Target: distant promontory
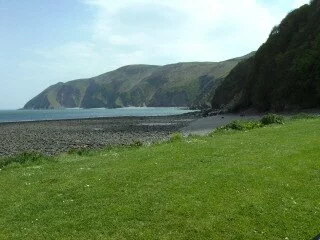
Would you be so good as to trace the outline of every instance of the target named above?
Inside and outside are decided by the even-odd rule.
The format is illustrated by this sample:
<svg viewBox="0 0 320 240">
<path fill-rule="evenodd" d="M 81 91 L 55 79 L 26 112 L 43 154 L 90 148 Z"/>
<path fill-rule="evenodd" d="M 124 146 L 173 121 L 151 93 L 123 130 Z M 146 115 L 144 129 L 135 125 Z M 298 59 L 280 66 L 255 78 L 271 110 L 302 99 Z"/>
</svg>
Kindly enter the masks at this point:
<svg viewBox="0 0 320 240">
<path fill-rule="evenodd" d="M 76 80 L 64 83 L 58 83 L 49 87 L 28 102 L 23 109 L 45 109 L 68 108 L 112 108 L 134 106 L 138 107 L 142 106 L 161 107 L 193 107 L 210 106 L 212 94 L 234 67 L 240 62 L 252 56 L 254 52 L 245 56 L 228 60 L 221 62 L 198 62 L 180 63 L 162 66 L 148 65 L 133 65 L 125 66 L 113 71 L 92 78 Z"/>
</svg>

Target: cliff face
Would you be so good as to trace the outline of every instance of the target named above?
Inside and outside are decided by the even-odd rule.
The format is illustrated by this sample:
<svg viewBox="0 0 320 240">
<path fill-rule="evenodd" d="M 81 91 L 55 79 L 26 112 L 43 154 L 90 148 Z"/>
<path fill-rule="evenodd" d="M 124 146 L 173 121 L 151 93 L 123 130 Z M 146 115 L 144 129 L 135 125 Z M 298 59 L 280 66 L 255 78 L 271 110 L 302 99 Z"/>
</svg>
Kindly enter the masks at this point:
<svg viewBox="0 0 320 240">
<path fill-rule="evenodd" d="M 248 108 L 254 108 L 261 111 L 267 111 L 271 110 L 280 111 L 300 108 L 307 108 L 320 107 L 320 0 L 314 0 L 309 5 L 305 5 L 289 13 L 285 19 L 271 31 L 268 41 L 260 47 L 255 56 L 250 59 L 243 62 L 233 69 L 226 79 L 216 90 L 212 100 L 212 107 L 215 108 L 243 109 Z"/>
<path fill-rule="evenodd" d="M 218 86 L 221 82 L 237 64 L 252 55 L 242 57 L 229 60 L 223 62 L 213 63 L 206 62 L 202 63 L 180 63 L 163 66 L 141 65 L 134 65 L 126 66 L 93 78 L 72 81 L 65 83 L 59 83 L 48 88 L 27 103 L 23 108 L 30 109 L 69 108 L 77 107 L 86 108 L 99 108 L 103 107 L 110 108 L 132 106 L 160 106 L 164 107 L 179 106 L 187 106 L 210 105 L 210 95 L 213 87 Z"/>
</svg>

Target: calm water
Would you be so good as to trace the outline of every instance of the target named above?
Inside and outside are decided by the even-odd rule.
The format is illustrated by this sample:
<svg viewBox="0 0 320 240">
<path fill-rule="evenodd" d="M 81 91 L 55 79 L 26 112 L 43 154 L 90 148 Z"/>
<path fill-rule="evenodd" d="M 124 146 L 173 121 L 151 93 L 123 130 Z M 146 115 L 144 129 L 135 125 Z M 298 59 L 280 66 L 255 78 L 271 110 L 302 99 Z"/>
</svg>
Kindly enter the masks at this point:
<svg viewBox="0 0 320 240">
<path fill-rule="evenodd" d="M 149 108 L 145 107 L 141 108 L 129 108 L 109 109 L 70 109 L 48 110 L 0 110 L 0 122 L 14 122 L 29 121 L 50 120 L 73 119 L 93 118 L 104 117 L 110 117 L 133 116 L 163 116 L 176 115 L 186 113 L 194 111 L 181 108 Z"/>
</svg>

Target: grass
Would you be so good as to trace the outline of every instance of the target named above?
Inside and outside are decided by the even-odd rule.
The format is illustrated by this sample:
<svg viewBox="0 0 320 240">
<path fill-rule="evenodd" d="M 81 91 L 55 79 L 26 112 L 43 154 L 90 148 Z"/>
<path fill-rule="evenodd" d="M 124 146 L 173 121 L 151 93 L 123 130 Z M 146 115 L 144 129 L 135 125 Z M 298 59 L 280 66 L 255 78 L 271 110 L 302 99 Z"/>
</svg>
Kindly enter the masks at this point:
<svg viewBox="0 0 320 240">
<path fill-rule="evenodd" d="M 24 164 L 38 163 L 39 164 L 45 161 L 54 160 L 54 159 L 43 155 L 36 152 L 25 152 L 15 156 L 4 158 L 0 158 L 0 169 L 5 167 L 9 165 L 11 165 L 11 166 L 15 164 L 17 165 Z"/>
<path fill-rule="evenodd" d="M 115 148 L 83 154 L 66 154 L 58 157 L 53 161 L 32 162 L 4 166 L 0 172 L 0 239 L 235 239 L 310 239 L 320 233 L 320 137 L 320 118 L 291 120 L 282 125 L 272 125 L 247 131 L 232 131 L 218 132 L 210 137 L 192 137 L 160 144 L 127 148 Z"/>
</svg>

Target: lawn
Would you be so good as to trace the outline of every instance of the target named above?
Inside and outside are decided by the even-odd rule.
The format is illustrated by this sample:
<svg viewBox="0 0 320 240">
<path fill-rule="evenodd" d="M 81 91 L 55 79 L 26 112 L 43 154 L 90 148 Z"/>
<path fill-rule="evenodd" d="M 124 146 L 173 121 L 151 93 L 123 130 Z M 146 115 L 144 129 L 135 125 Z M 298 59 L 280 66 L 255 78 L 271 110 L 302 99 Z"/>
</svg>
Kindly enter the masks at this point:
<svg viewBox="0 0 320 240">
<path fill-rule="evenodd" d="M 222 131 L 207 137 L 191 137 L 170 142 L 134 148 L 116 148 L 82 154 L 66 154 L 47 161 L 9 165 L 0 170 L 0 239 L 222 239 L 226 240 L 233 239 L 304 239 L 308 240 L 320 233 L 320 118 L 291 120 L 282 125 L 273 125 L 248 131 Z"/>
</svg>

